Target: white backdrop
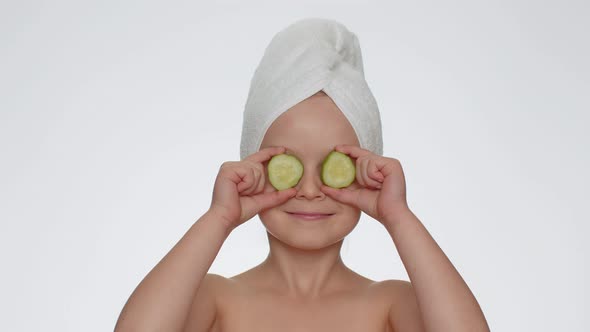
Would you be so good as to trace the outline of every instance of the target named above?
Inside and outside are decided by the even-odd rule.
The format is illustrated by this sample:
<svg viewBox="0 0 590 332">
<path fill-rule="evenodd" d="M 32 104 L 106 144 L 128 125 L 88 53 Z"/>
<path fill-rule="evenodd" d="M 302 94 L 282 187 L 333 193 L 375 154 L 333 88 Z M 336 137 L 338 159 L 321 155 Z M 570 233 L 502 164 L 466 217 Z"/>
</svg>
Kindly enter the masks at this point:
<svg viewBox="0 0 590 332">
<path fill-rule="evenodd" d="M 111 331 L 122 308 L 134 288 L 209 207 L 214 180 L 222 161 L 238 160 L 242 115 L 252 74 L 272 36 L 297 19 L 312 16 L 336 19 L 346 25 L 360 40 L 366 76 L 383 116 L 385 155 L 399 159 L 405 170 L 409 205 L 462 275 L 478 300 L 493 331 L 587 331 L 589 306 L 587 280 L 590 167 L 588 121 L 590 88 L 589 4 L 584 1 L 414 1 L 410 4 L 387 1 L 312 1 L 283 4 L 259 2 L 213 5 L 190 1 L 3 1 L 0 6 L 0 179 L 1 331 Z M 343 258 L 352 269 L 372 279 L 409 279 L 393 243 L 382 225 L 365 215 L 344 243 Z M 256 265 L 267 255 L 268 245 L 263 226 L 256 217 L 232 232 L 209 271 L 230 277 Z"/>
</svg>

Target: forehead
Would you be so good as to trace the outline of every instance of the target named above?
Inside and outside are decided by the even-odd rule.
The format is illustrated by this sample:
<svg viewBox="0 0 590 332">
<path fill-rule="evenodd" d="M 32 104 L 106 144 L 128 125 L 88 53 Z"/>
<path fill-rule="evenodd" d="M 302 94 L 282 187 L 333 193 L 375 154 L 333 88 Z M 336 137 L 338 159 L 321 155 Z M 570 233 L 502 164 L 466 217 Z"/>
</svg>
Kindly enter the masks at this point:
<svg viewBox="0 0 590 332">
<path fill-rule="evenodd" d="M 359 145 L 356 133 L 347 118 L 327 95 L 309 98 L 299 103 L 282 114 L 271 124 L 266 133 L 262 143 L 261 148 L 269 146 L 286 146 L 290 152 L 301 155 L 321 155 L 330 151 L 338 144 L 346 144 Z"/>
</svg>

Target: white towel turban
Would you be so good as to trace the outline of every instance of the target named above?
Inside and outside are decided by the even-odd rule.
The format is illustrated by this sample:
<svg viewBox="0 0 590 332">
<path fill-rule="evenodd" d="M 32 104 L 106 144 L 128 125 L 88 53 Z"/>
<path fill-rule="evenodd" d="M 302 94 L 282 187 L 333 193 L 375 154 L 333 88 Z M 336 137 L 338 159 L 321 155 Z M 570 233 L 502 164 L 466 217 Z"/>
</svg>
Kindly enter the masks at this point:
<svg viewBox="0 0 590 332">
<path fill-rule="evenodd" d="M 322 90 L 330 97 L 350 122 L 356 133 L 361 147 L 379 155 L 383 155 L 382 131 L 380 115 L 376 101 L 364 77 L 362 58 L 358 38 L 343 25 L 335 20 L 316 18 L 306 18 L 295 22 L 276 34 L 268 45 L 251 81 L 248 97 L 244 110 L 240 154 L 242 160 L 249 155 L 258 151 L 267 130 L 275 119 L 298 103 Z"/>
</svg>

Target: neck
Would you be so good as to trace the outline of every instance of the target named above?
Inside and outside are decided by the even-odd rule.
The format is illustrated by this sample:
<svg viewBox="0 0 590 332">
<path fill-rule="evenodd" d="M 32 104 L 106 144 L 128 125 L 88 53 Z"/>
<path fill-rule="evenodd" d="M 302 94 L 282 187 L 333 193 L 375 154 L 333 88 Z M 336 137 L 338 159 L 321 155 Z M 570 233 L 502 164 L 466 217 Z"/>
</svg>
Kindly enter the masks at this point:
<svg viewBox="0 0 590 332">
<path fill-rule="evenodd" d="M 340 255 L 340 251 L 343 240 L 326 247 L 315 249 L 305 249 L 294 247 L 277 239 L 267 231 L 270 248 L 269 254 L 261 266 L 268 274 L 271 283 L 287 296 L 300 299 L 312 299 L 335 290 L 350 270 L 344 264 Z"/>
</svg>

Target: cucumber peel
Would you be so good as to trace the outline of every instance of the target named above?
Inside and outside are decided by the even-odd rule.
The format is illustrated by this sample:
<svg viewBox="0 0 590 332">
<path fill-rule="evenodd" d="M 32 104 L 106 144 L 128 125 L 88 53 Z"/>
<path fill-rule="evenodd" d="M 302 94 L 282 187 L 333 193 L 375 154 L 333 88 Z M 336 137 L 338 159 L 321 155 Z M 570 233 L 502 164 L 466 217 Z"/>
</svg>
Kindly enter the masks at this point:
<svg viewBox="0 0 590 332">
<path fill-rule="evenodd" d="M 356 177 L 356 171 L 355 164 L 349 156 L 343 153 L 336 151 L 332 151 L 325 159 L 322 165 L 321 178 L 323 183 L 330 187 L 338 189 L 341 188 L 346 187 L 353 183 Z"/>
<path fill-rule="evenodd" d="M 303 165 L 298 158 L 292 155 L 283 154 L 279 154 L 272 157 L 267 165 L 269 181 L 273 187 L 278 190 L 284 190 L 295 186 L 301 178 L 303 174 Z"/>
</svg>

